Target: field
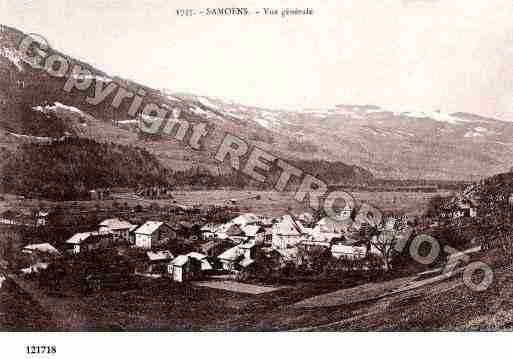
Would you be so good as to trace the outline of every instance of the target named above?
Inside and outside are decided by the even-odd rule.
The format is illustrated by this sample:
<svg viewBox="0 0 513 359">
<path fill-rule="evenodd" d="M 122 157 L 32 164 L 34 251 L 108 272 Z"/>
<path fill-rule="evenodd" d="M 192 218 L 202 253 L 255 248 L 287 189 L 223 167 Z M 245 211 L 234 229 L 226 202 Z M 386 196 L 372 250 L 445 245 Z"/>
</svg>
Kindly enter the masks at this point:
<svg viewBox="0 0 513 359">
<path fill-rule="evenodd" d="M 133 207 L 137 205 L 148 206 L 152 203 L 156 203 L 162 206 L 175 204 L 192 206 L 193 205 L 203 206 L 212 205 L 237 207 L 242 211 L 248 211 L 267 216 L 280 216 L 288 212 L 301 213 L 309 209 L 303 204 L 296 201 L 293 192 L 260 191 L 226 190 L 184 191 L 173 191 L 173 199 L 161 200 L 153 200 L 140 198 L 131 193 L 116 194 L 113 200 L 95 201 L 81 201 L 55 202 L 27 199 L 17 199 L 13 196 L 3 195 L 3 200 L 0 200 L 0 210 L 23 208 L 28 209 L 44 207 L 48 208 L 58 204 L 65 208 L 72 208 L 93 209 L 99 207 L 112 207 L 114 202 L 126 204 Z M 381 210 L 401 212 L 407 214 L 419 214 L 424 211 L 430 198 L 438 193 L 404 192 L 354 192 L 350 193 L 358 203 L 365 202 Z M 437 194 L 447 194 L 447 192 L 440 192 Z"/>
</svg>

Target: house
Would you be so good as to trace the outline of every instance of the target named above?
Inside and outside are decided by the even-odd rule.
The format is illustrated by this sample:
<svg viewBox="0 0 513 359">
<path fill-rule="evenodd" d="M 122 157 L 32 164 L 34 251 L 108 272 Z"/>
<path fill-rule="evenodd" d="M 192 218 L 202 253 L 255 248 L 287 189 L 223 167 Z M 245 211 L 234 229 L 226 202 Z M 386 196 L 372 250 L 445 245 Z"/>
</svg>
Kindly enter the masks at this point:
<svg viewBox="0 0 513 359">
<path fill-rule="evenodd" d="M 385 230 L 389 230 L 391 231 L 395 229 L 399 222 L 395 217 L 394 217 L 391 216 L 384 219 L 384 228 Z"/>
<path fill-rule="evenodd" d="M 260 225 L 264 227 L 264 228 L 268 228 L 272 227 L 273 223 L 274 223 L 272 218 L 267 217 L 263 216 L 261 216 L 260 215 L 259 220 Z"/>
<path fill-rule="evenodd" d="M 471 198 L 465 198 L 460 201 L 460 206 L 464 211 L 465 216 L 473 218 L 477 216 L 478 202 Z"/>
<path fill-rule="evenodd" d="M 201 253 L 209 257 L 216 257 L 223 252 L 230 246 L 227 241 L 217 239 L 213 239 L 201 244 L 197 247 L 197 250 Z"/>
<path fill-rule="evenodd" d="M 331 244 L 330 243 L 322 242 L 311 240 L 304 240 L 299 243 L 298 243 L 297 247 L 300 248 L 307 250 L 308 250 L 319 247 L 326 248 L 330 248 L 331 246 Z"/>
<path fill-rule="evenodd" d="M 307 240 L 299 243 L 297 247 L 297 258 L 295 264 L 302 267 L 302 269 L 315 270 L 321 270 L 324 266 L 331 256 L 330 250 L 331 246 L 329 243 Z"/>
<path fill-rule="evenodd" d="M 167 250 L 161 251 L 154 251 L 156 252 L 150 251 L 146 252 L 147 258 L 149 263 L 148 266 L 147 271 L 151 273 L 166 273 L 169 264 L 174 258 L 173 254 Z"/>
<path fill-rule="evenodd" d="M 7 270 L 9 267 L 9 262 L 7 260 L 3 259 L 0 258 L 0 270 Z"/>
<path fill-rule="evenodd" d="M 241 227 L 241 229 L 244 233 L 247 239 L 256 241 L 256 243 L 263 245 L 272 243 L 272 231 L 268 230 L 268 229 L 256 224 L 252 224 Z"/>
<path fill-rule="evenodd" d="M 39 243 L 25 246 L 22 251 L 25 256 L 24 261 L 25 265 L 20 271 L 25 274 L 33 273 L 37 273 L 45 269 L 49 266 L 52 261 L 61 256 L 61 253 L 54 247 L 48 243 Z"/>
<path fill-rule="evenodd" d="M 102 248 L 109 247 L 113 243 L 113 237 L 112 233 L 106 232 L 83 232 L 74 234 L 71 238 L 66 241 L 65 243 L 68 248 L 68 252 L 72 254 L 78 254 L 93 251 Z"/>
<path fill-rule="evenodd" d="M 201 263 L 196 259 L 192 257 L 185 255 L 179 255 L 170 262 L 168 266 L 168 274 L 172 276 L 173 281 L 180 282 L 191 280 L 198 277 L 201 270 Z"/>
<path fill-rule="evenodd" d="M 240 246 L 236 246 L 227 250 L 221 254 L 217 257 L 221 263 L 223 269 L 229 271 L 233 271 L 237 270 L 237 263 L 241 261 L 244 257 L 244 250 Z"/>
<path fill-rule="evenodd" d="M 211 239 L 215 237 L 216 237 L 216 232 L 219 226 L 213 223 L 207 223 L 200 228 L 200 231 L 202 239 L 207 240 Z"/>
<path fill-rule="evenodd" d="M 239 245 L 242 251 L 244 258 L 248 259 L 252 259 L 255 258 L 257 247 L 256 241 L 249 241 Z"/>
<path fill-rule="evenodd" d="M 6 225 L 0 224 L 0 257 L 9 260 L 14 259 L 18 253 L 22 251 L 23 247 L 25 244 L 26 233 L 24 228 L 20 226 Z"/>
<path fill-rule="evenodd" d="M 228 222 L 228 223 L 221 225 L 216 233 L 217 237 L 221 239 L 228 239 L 235 243 L 239 243 L 244 242 L 247 238 L 240 225 L 232 222 Z"/>
<path fill-rule="evenodd" d="M 299 261 L 299 251 L 297 247 L 298 246 L 294 247 L 279 249 L 275 249 L 276 253 L 279 255 L 282 268 L 283 267 L 285 267 L 289 265 L 297 265 Z"/>
<path fill-rule="evenodd" d="M 94 201 L 97 200 L 106 200 L 111 198 L 110 195 L 110 189 L 106 188 L 108 189 L 95 189 L 89 190 L 89 198 Z"/>
<path fill-rule="evenodd" d="M 17 218 L 21 215 L 19 212 L 11 210 L 7 210 L 0 214 L 0 223 L 3 224 L 11 225 L 15 225 L 19 224 L 17 220 Z"/>
<path fill-rule="evenodd" d="M 308 212 L 304 212 L 306 213 L 303 213 L 298 216 L 298 220 L 304 225 L 302 226 L 309 227 L 316 223 L 315 222 L 314 216 L 310 213 Z"/>
<path fill-rule="evenodd" d="M 353 221 L 349 218 L 345 219 L 334 219 L 329 217 L 325 217 L 319 220 L 311 232 L 311 234 L 314 240 L 322 242 L 329 242 L 335 238 L 340 238 L 347 234 L 350 230 L 353 225 Z"/>
<path fill-rule="evenodd" d="M 28 254 L 36 253 L 43 254 L 51 256 L 60 256 L 61 254 L 55 247 L 48 243 L 39 243 L 37 244 L 32 244 L 28 245 L 23 248 L 22 252 Z"/>
<path fill-rule="evenodd" d="M 47 211 L 38 211 L 38 213 L 36 215 L 36 226 L 44 226 L 48 225 L 49 221 L 48 220 L 49 216 L 49 212 Z"/>
<path fill-rule="evenodd" d="M 95 200 L 99 200 L 100 198 L 98 192 L 95 190 L 89 190 L 89 199 L 94 201 Z"/>
<path fill-rule="evenodd" d="M 134 225 L 129 229 L 128 234 L 128 241 L 130 245 L 134 245 L 135 243 L 135 232 L 139 227 L 138 225 Z"/>
<path fill-rule="evenodd" d="M 296 221 L 291 215 L 286 215 L 281 218 L 281 220 L 273 225 L 272 230 L 272 248 L 283 249 L 296 246 L 300 242 L 303 240 L 308 239 L 309 236 L 307 232 L 300 222 Z"/>
<path fill-rule="evenodd" d="M 200 263 L 200 267 L 201 271 L 212 270 L 213 268 L 212 264 L 211 264 L 207 258 L 207 256 L 201 253 L 195 252 L 191 252 L 187 254 L 187 256 L 196 260 Z"/>
<path fill-rule="evenodd" d="M 367 248 L 364 246 L 356 246 L 344 244 L 336 244 L 331 247 L 331 252 L 332 256 L 338 259 L 342 258 L 352 260 L 357 260 L 361 259 L 365 257 L 367 253 Z"/>
<path fill-rule="evenodd" d="M 352 214 L 353 208 L 346 203 L 345 207 L 342 209 L 339 215 L 336 219 L 345 220 L 350 219 Z"/>
<path fill-rule="evenodd" d="M 270 273 L 278 271 L 287 266 L 289 262 L 290 257 L 294 256 L 286 256 L 278 250 L 270 248 L 261 248 L 259 259 L 258 257 L 259 264 L 262 268 L 266 268 L 267 272 Z M 296 263 L 293 260 L 292 263 Z"/>
<path fill-rule="evenodd" d="M 253 259 L 249 258 L 244 258 L 237 264 L 240 266 L 241 270 L 246 270 L 256 263 L 257 262 Z"/>
<path fill-rule="evenodd" d="M 476 201 L 472 199 L 464 198 L 457 198 L 448 203 L 442 207 L 440 215 L 442 218 L 449 219 L 454 219 L 464 217 L 470 217 L 472 218 L 477 216 L 477 208 L 478 206 Z"/>
<path fill-rule="evenodd" d="M 240 215 L 230 221 L 230 222 L 238 225 L 242 227 L 247 225 L 254 224 L 259 224 L 260 222 L 260 218 L 256 215 L 252 213 L 246 213 L 241 215 Z"/>
<path fill-rule="evenodd" d="M 109 219 L 104 219 L 99 225 L 99 232 L 111 232 L 115 241 L 126 243 L 129 243 L 129 233 L 132 228 L 134 228 L 133 224 L 125 220 L 122 220 L 118 218 L 113 218 Z"/>
<path fill-rule="evenodd" d="M 183 221 L 179 221 L 175 228 L 176 228 L 177 234 L 182 238 L 187 238 L 193 240 L 197 240 L 202 238 L 202 236 L 201 227 L 196 223 L 192 221 L 188 221 L 182 220 Z"/>
<path fill-rule="evenodd" d="M 0 290 L 3 286 L 3 283 L 7 280 L 7 276 L 5 274 L 1 273 L 0 274 Z"/>
<path fill-rule="evenodd" d="M 221 263 L 224 270 L 234 272 L 238 272 L 247 268 L 255 262 L 256 254 L 259 247 L 254 240 L 252 240 L 240 244 L 227 250 L 221 254 L 217 257 Z"/>
<path fill-rule="evenodd" d="M 32 215 L 26 211 L 10 210 L 5 210 L 0 216 L 0 224 L 12 225 L 27 226 L 34 226 L 35 223 L 33 215 Z"/>
<path fill-rule="evenodd" d="M 141 248 L 150 249 L 158 246 L 167 244 L 171 240 L 176 238 L 176 232 L 167 224 L 163 222 L 151 221 L 147 221 L 142 225 L 135 230 L 135 246 Z"/>
<path fill-rule="evenodd" d="M 38 273 L 48 268 L 49 267 L 49 263 L 45 262 L 37 262 L 35 263 L 30 265 L 26 267 L 20 269 L 20 272 L 24 274 L 31 274 Z"/>
</svg>

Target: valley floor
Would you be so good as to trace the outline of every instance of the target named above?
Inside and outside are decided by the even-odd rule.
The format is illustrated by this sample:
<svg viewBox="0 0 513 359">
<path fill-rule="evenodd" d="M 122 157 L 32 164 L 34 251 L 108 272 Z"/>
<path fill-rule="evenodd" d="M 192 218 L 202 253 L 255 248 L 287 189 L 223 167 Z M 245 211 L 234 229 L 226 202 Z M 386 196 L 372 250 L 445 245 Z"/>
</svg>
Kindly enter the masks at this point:
<svg viewBox="0 0 513 359">
<path fill-rule="evenodd" d="M 114 202 L 125 203 L 132 207 L 138 205 L 149 206 L 152 202 L 162 206 L 169 205 L 228 206 L 236 206 L 245 211 L 250 211 L 260 215 L 273 216 L 280 216 L 290 211 L 300 213 L 309 210 L 304 204 L 297 202 L 294 198 L 295 193 L 291 192 L 232 190 L 213 190 L 195 191 L 177 190 L 172 193 L 174 199 L 163 199 L 159 200 L 145 199 L 137 196 L 132 193 L 126 193 L 114 194 L 112 200 L 96 201 L 78 201 L 54 202 L 42 200 L 20 199 L 11 195 L 2 195 L 0 201 L 0 212 L 8 209 L 33 208 L 38 209 L 42 207 L 48 208 L 57 205 L 66 208 L 94 209 L 98 206 L 103 207 L 112 207 Z M 358 201 L 370 204 L 381 210 L 403 212 L 407 214 L 419 214 L 424 211 L 430 198 L 437 194 L 447 194 L 447 192 L 424 193 L 420 192 L 348 192 Z"/>
</svg>

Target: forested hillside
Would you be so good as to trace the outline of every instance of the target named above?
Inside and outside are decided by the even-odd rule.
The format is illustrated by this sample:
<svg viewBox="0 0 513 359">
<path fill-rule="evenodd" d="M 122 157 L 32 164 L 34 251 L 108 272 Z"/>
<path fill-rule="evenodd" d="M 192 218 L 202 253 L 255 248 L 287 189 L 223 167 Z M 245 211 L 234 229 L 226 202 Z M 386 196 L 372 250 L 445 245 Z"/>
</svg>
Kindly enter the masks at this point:
<svg viewBox="0 0 513 359">
<path fill-rule="evenodd" d="M 163 167 L 155 157 L 147 151 L 140 148 L 116 144 L 100 143 L 93 140 L 80 138 L 67 138 L 46 143 L 29 143 L 21 145 L 18 152 L 5 154 L 5 160 L 2 167 L 2 183 L 3 191 L 38 197 L 60 200 L 65 200 L 86 198 L 90 189 L 118 186 L 135 186 L 165 185 L 169 184 L 169 170 Z"/>
</svg>

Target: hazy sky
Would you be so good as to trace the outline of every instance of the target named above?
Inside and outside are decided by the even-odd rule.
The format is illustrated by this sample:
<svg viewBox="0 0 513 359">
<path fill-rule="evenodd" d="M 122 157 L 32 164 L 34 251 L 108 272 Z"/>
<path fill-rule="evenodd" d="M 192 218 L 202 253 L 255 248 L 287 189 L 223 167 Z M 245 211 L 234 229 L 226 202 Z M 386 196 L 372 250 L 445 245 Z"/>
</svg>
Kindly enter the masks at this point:
<svg viewBox="0 0 513 359">
<path fill-rule="evenodd" d="M 338 104 L 375 104 L 397 109 L 464 111 L 513 120 L 513 1 L 428 0 L 280 1 L 226 1 L 112 0 L 50 1 L 0 0 L 0 23 L 44 35 L 54 47 L 93 64 L 109 73 L 136 80 L 154 87 L 230 98 L 245 103 L 276 107 L 317 107 Z M 234 6 L 255 8 L 310 7 L 314 9 L 314 16 L 279 17 L 176 17 L 176 8 L 202 8 Z"/>
</svg>

